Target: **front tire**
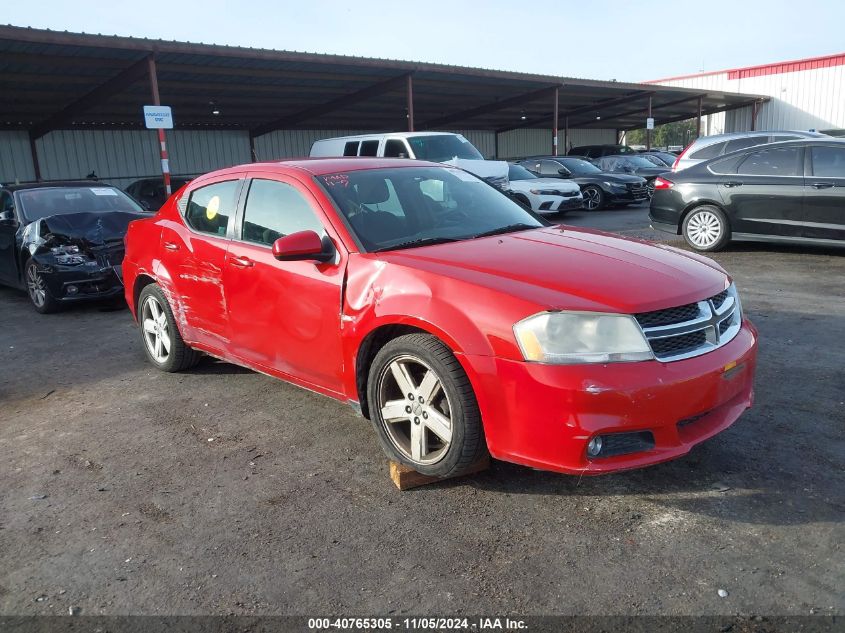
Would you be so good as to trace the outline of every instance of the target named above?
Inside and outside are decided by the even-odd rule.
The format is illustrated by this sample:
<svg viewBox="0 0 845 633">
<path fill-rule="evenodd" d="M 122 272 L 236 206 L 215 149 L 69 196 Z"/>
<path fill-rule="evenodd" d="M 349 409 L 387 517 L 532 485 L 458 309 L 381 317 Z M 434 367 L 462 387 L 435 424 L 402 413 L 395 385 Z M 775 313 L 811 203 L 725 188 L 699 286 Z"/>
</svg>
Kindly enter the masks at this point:
<svg viewBox="0 0 845 633">
<path fill-rule="evenodd" d="M 137 316 L 143 347 L 149 361 L 160 370 L 167 372 L 177 372 L 190 368 L 199 362 L 201 354 L 188 346 L 181 337 L 169 304 L 160 287 L 156 284 L 148 284 L 140 293 L 137 310 Z"/>
<path fill-rule="evenodd" d="M 605 195 L 602 189 L 596 186 L 592 185 L 585 187 L 582 193 L 584 200 L 583 207 L 589 211 L 595 211 L 604 207 L 605 203 Z"/>
<path fill-rule="evenodd" d="M 450 349 L 434 336 L 421 333 L 402 336 L 388 342 L 377 354 L 370 368 L 367 388 L 372 420 L 382 447 L 389 457 L 427 475 L 438 477 L 448 477 L 462 474 L 486 454 L 486 443 L 477 402 L 468 378 Z"/>
<path fill-rule="evenodd" d="M 42 275 L 33 259 L 29 259 L 26 264 L 25 269 L 25 278 L 28 295 L 32 305 L 36 311 L 42 314 L 55 313 L 59 308 L 59 303 L 52 295 Z"/>
<path fill-rule="evenodd" d="M 682 225 L 682 233 L 687 244 L 697 251 L 706 252 L 712 252 L 721 250 L 730 242 L 731 231 L 728 221 L 723 211 L 714 205 L 703 205 L 697 207 L 687 214 Z"/>
</svg>

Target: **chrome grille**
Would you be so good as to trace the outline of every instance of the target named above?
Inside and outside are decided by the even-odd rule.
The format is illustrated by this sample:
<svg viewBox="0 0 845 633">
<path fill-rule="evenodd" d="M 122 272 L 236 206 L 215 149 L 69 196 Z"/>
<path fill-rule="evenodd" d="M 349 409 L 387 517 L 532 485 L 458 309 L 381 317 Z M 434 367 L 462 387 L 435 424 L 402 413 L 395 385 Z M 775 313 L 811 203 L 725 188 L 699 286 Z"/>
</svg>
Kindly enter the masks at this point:
<svg viewBox="0 0 845 633">
<path fill-rule="evenodd" d="M 734 338 L 739 331 L 741 324 L 741 310 L 734 286 L 706 300 L 671 308 L 634 315 L 651 347 L 656 359 L 665 362 L 680 360 L 704 354 L 725 344 Z"/>
</svg>

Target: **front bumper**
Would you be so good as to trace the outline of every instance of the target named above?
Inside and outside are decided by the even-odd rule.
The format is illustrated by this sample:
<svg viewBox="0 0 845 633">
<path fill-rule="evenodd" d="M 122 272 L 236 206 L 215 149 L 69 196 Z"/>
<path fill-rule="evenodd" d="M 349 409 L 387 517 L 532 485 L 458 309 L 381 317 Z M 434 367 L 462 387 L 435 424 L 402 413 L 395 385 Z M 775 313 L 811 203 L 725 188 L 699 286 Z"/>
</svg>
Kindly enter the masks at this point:
<svg viewBox="0 0 845 633">
<path fill-rule="evenodd" d="M 649 200 L 648 190 L 644 189 L 641 191 L 633 192 L 626 190 L 613 190 L 607 193 L 607 202 L 610 204 L 626 204 L 639 203 Z"/>
<path fill-rule="evenodd" d="M 713 436 L 730 426 L 753 401 L 753 380 L 756 367 L 757 336 L 755 327 L 746 320 L 737 336 L 726 345 L 702 356 L 669 363 L 654 361 L 600 365 L 553 366 L 481 356 L 462 356 L 474 385 L 481 410 L 489 451 L 495 458 L 542 469 L 572 474 L 599 474 L 642 467 L 673 459 L 688 453 L 693 446 Z M 589 459 L 586 450 L 589 440 L 596 435 L 650 430 L 654 438 L 654 447 L 649 450 L 610 457 Z"/>
<path fill-rule="evenodd" d="M 583 196 L 579 193 L 578 195 L 566 197 L 558 195 L 535 195 L 532 206 L 537 213 L 542 214 L 551 214 L 569 210 L 581 209 L 583 206 Z"/>
<path fill-rule="evenodd" d="M 66 266 L 36 262 L 51 295 L 56 300 L 62 302 L 71 302 L 89 299 L 103 299 L 122 295 L 124 290 L 120 266 L 112 266 L 102 267 L 96 263 L 71 266 Z"/>
</svg>

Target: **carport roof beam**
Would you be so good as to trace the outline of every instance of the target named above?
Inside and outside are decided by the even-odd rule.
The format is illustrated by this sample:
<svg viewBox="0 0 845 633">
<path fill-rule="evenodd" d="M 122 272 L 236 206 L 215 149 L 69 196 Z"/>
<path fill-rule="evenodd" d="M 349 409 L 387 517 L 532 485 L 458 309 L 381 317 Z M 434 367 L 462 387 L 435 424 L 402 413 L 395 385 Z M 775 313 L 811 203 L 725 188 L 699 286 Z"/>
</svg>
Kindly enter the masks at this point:
<svg viewBox="0 0 845 633">
<path fill-rule="evenodd" d="M 402 87 L 407 87 L 407 79 L 413 73 L 403 73 L 403 74 L 343 96 L 312 108 L 304 109 L 255 128 L 250 131 L 251 136 L 259 136 L 277 130 L 293 126 L 303 121 L 315 118 L 388 92 L 395 91 Z"/>
<path fill-rule="evenodd" d="M 552 93 L 559 86 L 550 86 L 541 89 L 499 100 L 477 107 L 465 110 L 424 122 L 424 128 L 435 128 L 444 126 L 453 123 L 495 112 L 514 106 L 520 105 L 538 100 Z"/>
<path fill-rule="evenodd" d="M 52 131 L 72 122 L 75 117 L 94 107 L 103 103 L 116 93 L 121 92 L 144 77 L 148 74 L 148 55 L 133 64 L 105 82 L 66 106 L 61 110 L 34 127 L 31 131 L 32 138 L 37 139 Z"/>
</svg>

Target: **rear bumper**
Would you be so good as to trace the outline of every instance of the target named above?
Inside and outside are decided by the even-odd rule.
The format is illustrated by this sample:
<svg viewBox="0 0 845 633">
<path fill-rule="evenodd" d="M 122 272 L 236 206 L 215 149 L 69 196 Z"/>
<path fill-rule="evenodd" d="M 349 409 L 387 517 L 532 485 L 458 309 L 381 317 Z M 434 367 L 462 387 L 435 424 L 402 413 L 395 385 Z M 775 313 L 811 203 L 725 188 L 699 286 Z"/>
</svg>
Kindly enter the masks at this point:
<svg viewBox="0 0 845 633">
<path fill-rule="evenodd" d="M 674 224 L 663 223 L 653 220 L 650 215 L 650 225 L 653 229 L 677 235 L 679 232 L 678 226 Z"/>
<path fill-rule="evenodd" d="M 746 320 L 737 336 L 723 347 L 698 357 L 670 363 L 656 361 L 594 365 L 553 366 L 521 362 L 492 357 L 464 356 L 479 400 L 489 450 L 495 458 L 542 469 L 572 474 L 600 474 L 642 467 L 677 458 L 689 452 L 692 447 L 729 427 L 753 401 L 753 380 L 756 367 L 757 335 L 753 325 Z M 649 450 L 610 457 L 589 459 L 586 452 L 588 441 L 596 435 L 649 431 L 654 436 L 654 446 Z"/>
</svg>

